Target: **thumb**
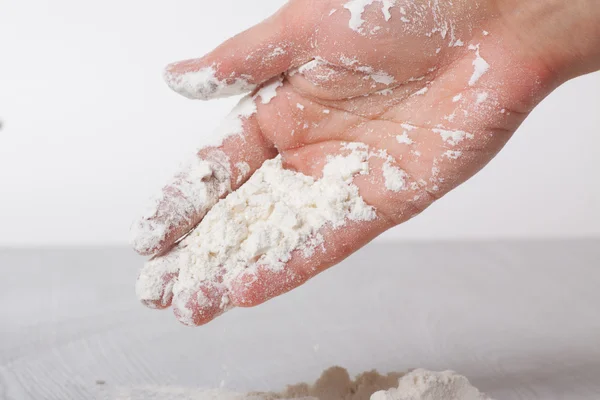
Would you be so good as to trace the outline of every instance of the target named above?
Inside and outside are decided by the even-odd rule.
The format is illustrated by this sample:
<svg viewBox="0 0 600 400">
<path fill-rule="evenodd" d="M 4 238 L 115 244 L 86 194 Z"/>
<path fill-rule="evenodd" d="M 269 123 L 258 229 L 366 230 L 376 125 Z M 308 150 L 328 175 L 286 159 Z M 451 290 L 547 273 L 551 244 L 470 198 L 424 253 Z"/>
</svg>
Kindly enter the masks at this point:
<svg viewBox="0 0 600 400">
<path fill-rule="evenodd" d="M 286 5 L 270 18 L 226 41 L 210 53 L 202 58 L 177 62 L 167 66 L 164 74 L 165 80 L 171 89 L 187 98 L 207 100 L 241 94 L 251 91 L 265 81 L 286 71 L 292 67 L 301 65 L 309 60 L 309 36 L 298 18 L 294 17 L 289 5 Z"/>
</svg>

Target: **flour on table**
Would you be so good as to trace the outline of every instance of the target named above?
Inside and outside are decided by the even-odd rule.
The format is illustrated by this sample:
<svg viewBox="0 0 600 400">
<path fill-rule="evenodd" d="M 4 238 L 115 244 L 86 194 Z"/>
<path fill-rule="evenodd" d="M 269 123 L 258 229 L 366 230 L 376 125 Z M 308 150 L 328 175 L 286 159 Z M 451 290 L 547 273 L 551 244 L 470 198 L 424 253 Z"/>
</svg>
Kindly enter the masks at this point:
<svg viewBox="0 0 600 400">
<path fill-rule="evenodd" d="M 399 387 L 374 393 L 369 400 L 491 400 L 490 398 L 471 385 L 465 377 L 450 371 L 440 372 L 434 372 L 418 369 L 400 379 L 398 386 Z"/>
<path fill-rule="evenodd" d="M 237 393 L 223 389 L 201 390 L 178 388 L 145 387 L 133 388 L 117 388 L 116 400 L 171 400 L 178 399 L 201 400 L 492 400 L 472 386 L 466 378 L 450 371 L 438 373 L 419 369 L 406 374 L 393 372 L 385 375 L 372 371 L 361 374 L 353 381 L 345 369 L 338 367 L 334 367 L 325 371 L 319 379 L 312 385 L 305 383 L 290 385 L 285 391 L 278 393 L 273 392 Z"/>
</svg>

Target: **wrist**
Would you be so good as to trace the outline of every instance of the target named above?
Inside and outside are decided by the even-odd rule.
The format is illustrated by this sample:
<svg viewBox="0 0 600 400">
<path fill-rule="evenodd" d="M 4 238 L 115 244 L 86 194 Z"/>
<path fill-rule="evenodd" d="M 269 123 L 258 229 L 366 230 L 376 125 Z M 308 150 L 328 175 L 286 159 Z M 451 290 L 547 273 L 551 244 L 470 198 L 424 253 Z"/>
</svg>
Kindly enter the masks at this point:
<svg viewBox="0 0 600 400">
<path fill-rule="evenodd" d="M 496 0 L 501 22 L 506 28 L 508 38 L 516 43 L 508 43 L 516 49 L 519 56 L 533 64 L 539 69 L 545 69 L 549 78 L 560 83 L 580 75 L 595 71 L 600 69 L 600 4 L 595 0 Z"/>
</svg>

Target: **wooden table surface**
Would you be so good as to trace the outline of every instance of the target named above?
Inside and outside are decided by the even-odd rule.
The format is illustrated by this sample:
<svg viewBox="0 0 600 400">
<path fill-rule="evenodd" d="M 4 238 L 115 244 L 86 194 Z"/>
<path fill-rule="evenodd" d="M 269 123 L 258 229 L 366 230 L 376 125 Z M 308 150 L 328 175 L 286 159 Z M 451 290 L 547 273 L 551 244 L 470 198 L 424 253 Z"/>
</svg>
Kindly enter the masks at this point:
<svg viewBox="0 0 600 400">
<path fill-rule="evenodd" d="M 169 311 L 159 312 L 143 308 L 134 297 L 134 280 L 142 260 L 127 249 L 112 248 L 98 249 L 0 250 L 0 400 L 81 399 L 194 399 L 195 389 L 224 386 L 236 390 L 278 390 L 288 383 L 314 380 L 324 368 L 338 364 L 355 373 L 374 368 L 384 372 L 421 367 L 437 370 L 453 369 L 469 377 L 472 383 L 496 399 L 600 399 L 600 240 L 575 241 L 405 244 L 375 243 L 297 290 L 257 308 L 234 310 L 205 327 L 192 329 L 179 325 Z"/>
</svg>

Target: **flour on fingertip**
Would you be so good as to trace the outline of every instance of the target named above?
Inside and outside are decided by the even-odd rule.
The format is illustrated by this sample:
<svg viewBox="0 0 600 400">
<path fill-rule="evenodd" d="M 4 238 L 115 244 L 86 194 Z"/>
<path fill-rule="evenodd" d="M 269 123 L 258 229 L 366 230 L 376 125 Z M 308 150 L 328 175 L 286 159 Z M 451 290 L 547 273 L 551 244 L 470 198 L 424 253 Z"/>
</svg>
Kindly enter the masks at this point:
<svg viewBox="0 0 600 400">
<path fill-rule="evenodd" d="M 257 85 L 250 82 L 251 77 L 246 75 L 234 78 L 220 79 L 216 77 L 218 65 L 212 65 L 195 71 L 179 72 L 172 71 L 173 66 L 166 67 L 164 74 L 164 80 L 172 90 L 188 98 L 193 99 L 207 100 L 232 96 L 246 93 L 255 89 Z"/>
</svg>

